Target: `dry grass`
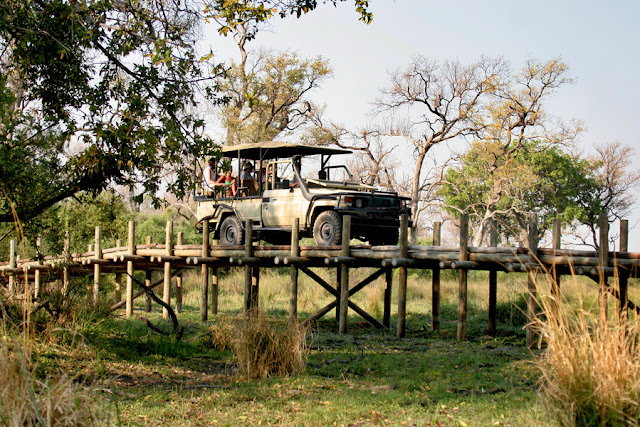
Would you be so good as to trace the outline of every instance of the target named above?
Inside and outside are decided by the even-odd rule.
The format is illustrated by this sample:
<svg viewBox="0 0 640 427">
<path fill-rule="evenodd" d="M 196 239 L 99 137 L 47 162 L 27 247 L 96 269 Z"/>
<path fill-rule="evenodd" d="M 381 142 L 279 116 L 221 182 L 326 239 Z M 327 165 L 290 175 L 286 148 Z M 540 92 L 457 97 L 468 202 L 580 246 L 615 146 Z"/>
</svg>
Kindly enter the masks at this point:
<svg viewBox="0 0 640 427">
<path fill-rule="evenodd" d="M 232 349 L 240 374 L 248 378 L 265 378 L 274 376 L 283 377 L 303 373 L 305 369 L 305 361 L 308 351 L 306 340 L 307 329 L 300 324 L 271 319 L 264 315 L 260 314 L 250 317 L 243 317 L 213 328 L 214 344 L 221 349 Z"/>
<path fill-rule="evenodd" d="M 29 344 L 20 339 L 10 339 L 5 335 L 0 345 L 0 414 L 0 421 L 7 426 L 39 425 L 44 426 L 70 426 L 97 425 L 105 421 L 107 414 L 102 408 L 96 387 L 92 385 L 87 386 L 76 383 L 74 377 L 64 374 L 54 377 L 50 376 L 44 379 L 39 379 L 36 374 L 36 367 L 32 364 L 28 354 Z"/>
<path fill-rule="evenodd" d="M 638 341 L 640 334 L 640 319 L 636 316 L 624 317 L 616 314 L 608 319 L 593 312 L 590 304 L 585 307 L 584 302 L 575 303 L 545 295 L 539 299 L 545 318 L 534 319 L 534 324 L 539 327 L 546 350 L 536 363 L 541 374 L 540 393 L 562 426 L 591 426 L 636 425 L 640 424 L 640 348 Z"/>
</svg>

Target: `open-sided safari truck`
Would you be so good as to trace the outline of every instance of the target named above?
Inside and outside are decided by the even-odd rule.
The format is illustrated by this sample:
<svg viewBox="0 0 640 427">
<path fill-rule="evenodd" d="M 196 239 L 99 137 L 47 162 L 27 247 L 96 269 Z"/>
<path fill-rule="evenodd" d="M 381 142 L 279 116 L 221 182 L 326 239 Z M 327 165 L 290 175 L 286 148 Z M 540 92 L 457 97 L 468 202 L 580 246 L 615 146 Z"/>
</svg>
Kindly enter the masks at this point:
<svg viewBox="0 0 640 427">
<path fill-rule="evenodd" d="M 312 236 L 318 246 L 341 245 L 342 219 L 344 215 L 351 215 L 351 236 L 375 245 L 397 244 L 399 235 L 399 216 L 409 212 L 408 199 L 393 192 L 380 191 L 375 187 L 357 183 L 344 165 L 330 163 L 331 156 L 351 153 L 347 150 L 274 142 L 263 142 L 254 144 L 242 144 L 222 148 L 222 158 L 216 166 L 234 164 L 239 173 L 251 165 L 254 172 L 252 179 L 242 179 L 235 173 L 237 194 L 232 197 L 227 187 L 211 187 L 203 180 L 196 193 L 198 228 L 202 227 L 202 220 L 208 220 L 211 233 L 224 245 L 241 245 L 244 239 L 244 224 L 247 219 L 253 220 L 254 239 L 261 239 L 273 244 L 289 244 L 294 220 L 299 219 L 299 233 L 301 237 Z M 215 179 L 221 175 L 223 171 L 216 170 Z M 206 169 L 200 165 L 201 172 Z"/>
</svg>

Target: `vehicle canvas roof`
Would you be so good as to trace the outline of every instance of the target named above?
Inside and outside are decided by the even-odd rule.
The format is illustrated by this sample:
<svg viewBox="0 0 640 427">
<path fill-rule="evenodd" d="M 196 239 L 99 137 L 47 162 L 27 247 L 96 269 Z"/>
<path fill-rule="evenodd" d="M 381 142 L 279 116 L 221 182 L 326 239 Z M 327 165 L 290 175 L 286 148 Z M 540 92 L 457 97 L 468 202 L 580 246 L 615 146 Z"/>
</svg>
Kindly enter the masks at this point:
<svg viewBox="0 0 640 427">
<path fill-rule="evenodd" d="M 259 160 L 265 160 L 291 157 L 297 155 L 323 155 L 348 154 L 352 151 L 342 149 L 280 142 L 269 141 L 257 143 L 248 143 L 222 147 L 221 151 L 224 157 L 239 157 L 244 159 Z"/>
</svg>

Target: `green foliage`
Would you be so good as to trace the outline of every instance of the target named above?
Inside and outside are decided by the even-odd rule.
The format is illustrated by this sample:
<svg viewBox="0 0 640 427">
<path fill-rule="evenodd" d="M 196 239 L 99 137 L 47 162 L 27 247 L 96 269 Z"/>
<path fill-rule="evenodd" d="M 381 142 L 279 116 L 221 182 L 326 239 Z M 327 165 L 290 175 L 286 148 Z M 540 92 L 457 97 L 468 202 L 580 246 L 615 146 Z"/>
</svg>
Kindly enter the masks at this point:
<svg viewBox="0 0 640 427">
<path fill-rule="evenodd" d="M 546 221 L 541 228 L 541 232 L 548 227 L 556 213 L 561 214 L 566 224 L 576 221 L 585 222 L 588 210 L 598 210 L 598 205 L 593 203 L 601 184 L 594 174 L 597 166 L 578 156 L 565 152 L 560 146 L 547 144 L 542 141 L 528 140 L 519 144 L 513 143 L 505 147 L 499 141 L 479 140 L 474 143 L 470 149 L 462 158 L 460 167 L 447 170 L 445 182 L 437 193 L 446 201 L 448 212 L 457 217 L 462 212 L 469 212 L 472 223 L 476 225 L 490 216 L 499 219 L 499 230 L 508 238 L 517 234 L 527 224 L 527 216 L 531 211 Z"/>
</svg>

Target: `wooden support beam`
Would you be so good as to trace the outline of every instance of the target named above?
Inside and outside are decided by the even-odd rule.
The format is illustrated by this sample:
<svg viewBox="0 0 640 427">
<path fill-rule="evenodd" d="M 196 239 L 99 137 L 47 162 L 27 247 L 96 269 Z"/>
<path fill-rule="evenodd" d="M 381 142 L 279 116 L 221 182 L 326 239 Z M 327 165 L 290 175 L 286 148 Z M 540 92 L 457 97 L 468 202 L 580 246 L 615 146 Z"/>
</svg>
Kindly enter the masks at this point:
<svg viewBox="0 0 640 427">
<path fill-rule="evenodd" d="M 127 261 L 127 271 L 126 292 L 125 296 L 126 306 L 126 310 L 125 314 L 126 318 L 131 318 L 133 315 L 133 284 L 134 266 L 133 261 Z M 136 255 L 135 238 L 135 221 L 129 221 L 128 226 L 128 255 Z"/>
<path fill-rule="evenodd" d="M 149 294 L 145 294 L 145 312 L 150 313 L 152 310 L 152 302 L 153 300 Z M 148 288 L 152 287 L 150 286 L 152 282 L 152 271 L 150 270 L 146 270 L 145 273 L 145 286 L 150 287 Z M 152 243 L 152 236 L 146 236 L 146 243 L 149 245 L 153 244 Z"/>
<path fill-rule="evenodd" d="M 40 269 L 36 269 L 34 275 L 34 293 L 33 295 L 34 299 L 37 299 L 40 293 L 41 289 L 41 273 Z M 40 263 L 42 257 L 40 251 L 42 244 L 42 239 L 39 235 L 36 239 L 35 247 L 36 249 L 36 258 L 38 259 L 38 263 Z"/>
<path fill-rule="evenodd" d="M 171 282 L 172 274 L 171 261 L 168 260 L 164 262 L 164 277 L 163 296 L 162 301 L 168 306 L 170 306 L 171 296 Z M 167 257 L 173 257 L 173 243 L 174 245 L 173 237 L 174 233 L 173 228 L 173 221 L 168 220 L 166 224 L 165 247 Z M 169 319 L 169 312 L 164 306 L 163 308 L 162 315 L 164 319 Z"/>
<path fill-rule="evenodd" d="M 609 245 L 608 240 L 609 232 L 609 226 L 607 214 L 601 214 L 599 217 L 599 243 L 598 254 L 600 271 L 599 274 L 599 304 L 601 315 L 606 318 L 607 314 L 607 292 L 606 290 L 608 286 L 607 281 L 607 276 L 604 269 L 608 266 L 608 249 Z"/>
<path fill-rule="evenodd" d="M 537 283 L 537 269 L 528 269 L 528 291 L 527 318 L 532 321 L 536 316 L 537 303 L 536 298 L 537 293 L 536 289 Z M 528 238 L 528 250 L 531 257 L 535 260 L 537 255 L 538 235 L 537 214 L 531 213 L 529 217 Z M 534 346 L 537 340 L 537 337 L 532 326 L 527 326 L 526 331 L 526 345 L 530 348 Z"/>
<path fill-rule="evenodd" d="M 219 286 L 218 266 L 215 266 L 210 268 L 211 274 L 211 314 L 216 315 L 218 314 Z"/>
<path fill-rule="evenodd" d="M 251 267 L 251 288 L 252 286 L 251 295 L 251 308 L 256 315 L 259 311 L 259 299 L 260 277 L 260 267 L 255 265 Z"/>
<path fill-rule="evenodd" d="M 488 320 L 488 334 L 495 337 L 497 328 L 496 321 L 497 297 L 497 270 L 489 270 L 489 297 Z M 498 236 L 495 219 L 491 219 L 489 223 L 489 247 L 497 247 Z"/>
<path fill-rule="evenodd" d="M 99 300 L 100 283 L 101 273 L 101 266 L 99 262 L 94 265 L 94 273 L 93 288 L 92 295 L 94 304 L 97 304 Z M 102 228 L 99 224 L 95 228 L 94 243 L 94 247 L 95 253 L 94 258 L 98 260 L 102 260 Z"/>
<path fill-rule="evenodd" d="M 620 311 L 623 316 L 627 317 L 628 295 L 628 280 L 629 276 L 627 272 L 620 269 L 618 269 L 618 276 Z M 620 243 L 619 252 L 628 252 L 628 220 L 620 220 Z"/>
<path fill-rule="evenodd" d="M 304 265 L 300 265 L 299 270 L 303 272 L 326 290 L 335 297 L 338 298 L 340 295 L 337 289 L 334 288 L 325 281 L 319 276 L 308 268 L 308 267 Z"/>
<path fill-rule="evenodd" d="M 10 255 L 9 268 L 14 271 L 17 267 L 16 250 L 16 240 L 10 240 L 9 249 Z M 15 274 L 13 273 L 9 276 L 8 291 L 11 296 L 15 293 L 15 287 L 16 281 Z"/>
<path fill-rule="evenodd" d="M 126 305 L 127 301 L 123 300 L 115 303 L 109 308 L 113 311 L 118 309 Z M 164 283 L 164 277 L 160 278 L 147 287 L 152 289 L 159 286 L 159 285 Z M 134 300 L 139 297 L 145 294 L 145 290 L 135 292 L 132 296 L 133 301 Z M 179 274 L 183 269 L 178 269 L 172 272 L 174 275 Z M 150 273 L 152 271 L 146 270 Z M 145 286 L 146 284 L 146 277 L 145 279 Z"/>
<path fill-rule="evenodd" d="M 398 282 L 398 302 L 397 323 L 396 338 L 403 338 L 406 334 L 406 312 L 407 280 L 407 266 L 402 266 L 397 270 L 399 271 Z M 399 258 L 408 258 L 408 215 L 402 214 L 400 221 L 400 251 Z"/>
<path fill-rule="evenodd" d="M 303 324 L 304 326 L 308 326 L 316 322 L 322 317 L 337 306 L 337 300 L 334 300 L 329 304 L 310 316 L 310 317 L 304 320 Z"/>
<path fill-rule="evenodd" d="M 433 268 L 432 271 L 432 330 L 436 331 L 440 329 L 440 312 L 441 292 L 440 288 L 441 284 L 440 279 L 440 268 Z M 441 246 L 441 222 L 437 221 L 433 225 L 433 246 Z"/>
<path fill-rule="evenodd" d="M 201 280 L 200 313 L 200 320 L 204 322 L 208 320 L 208 303 L 209 295 L 208 297 L 209 287 L 209 267 L 205 262 L 201 267 Z M 209 257 L 210 246 L 209 221 L 205 219 L 202 222 L 202 250 L 201 257 Z"/>
<path fill-rule="evenodd" d="M 385 273 L 386 269 L 384 268 L 380 268 L 373 273 L 361 282 L 349 290 L 349 294 L 348 292 L 349 297 L 350 297 L 361 290 L 381 276 L 381 275 Z"/>
<path fill-rule="evenodd" d="M 183 274 L 181 273 L 175 276 L 176 280 L 176 293 L 175 291 L 176 298 L 176 302 L 175 309 L 176 313 L 182 313 L 183 295 Z M 177 232 L 177 245 L 182 246 L 184 237 L 183 232 Z"/>
<path fill-rule="evenodd" d="M 384 307 L 382 317 L 382 323 L 385 327 L 390 328 L 391 326 L 391 295 L 393 288 L 393 270 L 390 268 L 384 268 Z"/>
<path fill-rule="evenodd" d="M 289 305 L 289 315 L 290 321 L 294 322 L 297 321 L 298 291 L 298 265 L 292 264 L 290 268 Z M 295 218 L 292 230 L 291 243 L 291 258 L 294 259 L 299 258 L 300 253 L 299 246 L 299 218 Z"/>
<path fill-rule="evenodd" d="M 458 270 L 459 280 L 458 303 L 457 341 L 462 342 L 466 340 L 467 326 L 467 270 Z M 468 246 L 469 234 L 468 221 L 469 221 L 467 212 L 460 215 L 460 237 L 459 260 L 462 261 L 469 261 L 469 250 Z"/>
<path fill-rule="evenodd" d="M 349 301 L 349 269 L 347 263 L 343 263 L 340 267 L 341 271 L 340 302 L 340 310 L 339 333 L 344 334 L 347 332 L 347 325 Z M 345 215 L 342 219 L 342 247 L 340 255 L 342 257 L 349 257 L 350 253 L 351 227 L 351 216 Z"/>
<path fill-rule="evenodd" d="M 245 265 L 244 268 L 244 305 L 244 312 L 246 315 L 250 314 L 252 301 L 252 269 L 250 265 Z M 244 258 L 253 258 L 252 233 L 253 223 L 251 219 L 247 219 L 245 223 L 245 245 Z"/>
</svg>

